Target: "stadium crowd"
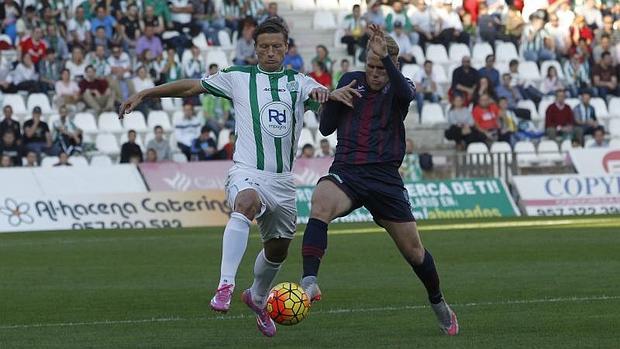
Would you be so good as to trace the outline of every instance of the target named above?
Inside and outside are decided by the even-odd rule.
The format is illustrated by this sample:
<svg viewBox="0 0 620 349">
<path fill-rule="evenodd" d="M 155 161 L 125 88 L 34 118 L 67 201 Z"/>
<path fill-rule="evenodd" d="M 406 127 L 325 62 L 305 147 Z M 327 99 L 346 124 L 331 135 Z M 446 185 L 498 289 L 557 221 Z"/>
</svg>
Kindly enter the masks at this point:
<svg viewBox="0 0 620 349">
<path fill-rule="evenodd" d="M 426 104 L 444 103 L 448 126 L 444 136 L 461 149 L 474 142 L 506 141 L 512 144 L 521 139 L 572 139 L 576 145 L 583 145 L 585 135 L 595 135 L 595 145 L 605 145 L 605 127 L 591 101 L 598 97 L 606 103 L 620 94 L 620 5 L 617 1 L 577 0 L 470 0 L 454 1 L 436 0 L 382 1 L 370 0 L 352 7 L 339 23 L 340 41 L 345 46 L 347 58 L 332 60 L 326 44 L 316 46 L 316 55 L 307 65 L 299 51 L 300 42 L 291 39 L 285 61 L 286 66 L 306 73 L 328 88 L 336 88 L 341 75 L 364 63 L 369 24 L 380 24 L 399 43 L 401 70 L 415 64 L 420 67 L 411 77 L 417 85 L 417 111 L 422 121 Z M 104 0 L 4 0 L 0 5 L 2 32 L 0 36 L 0 89 L 5 97 L 16 95 L 29 100 L 36 96 L 46 100 L 27 108 L 28 120 L 22 121 L 14 115 L 14 99 L 4 98 L 3 118 L 0 124 L 0 166 L 37 166 L 45 156 L 58 156 L 58 166 L 72 164 L 69 156 L 100 150 L 75 117 L 91 114 L 97 126 L 116 111 L 121 102 L 133 93 L 160 84 L 184 78 L 199 78 L 206 72 L 213 74 L 225 64 L 255 64 L 256 60 L 252 35 L 257 24 L 271 17 L 279 17 L 278 3 L 259 0 Z M 170 110 L 163 101 L 149 101 L 138 110 L 150 128 L 144 130 L 122 129 L 119 162 L 166 161 L 173 160 L 196 161 L 231 158 L 234 145 L 234 110 L 228 100 L 209 95 L 198 98 L 187 98 Z M 323 139 L 316 149 L 312 143 L 300 143 L 300 157 L 331 156 L 334 145 Z M 465 46 L 467 53 L 460 55 L 460 65 L 438 60 L 438 45 L 446 52 Z M 224 58 L 207 63 L 204 52 L 216 46 L 231 47 L 230 60 Z M 508 61 L 495 62 L 502 52 L 508 45 L 521 53 Z M 173 116 L 170 125 L 160 124 L 152 119 L 162 109 Z M 537 125 L 532 118 L 541 105 L 546 106 L 543 125 Z M 489 42 L 491 49 L 480 60 L 476 53 L 476 46 Z M 450 65 L 451 80 L 441 80 L 442 65 Z M 542 73 L 539 80 L 530 78 L 532 66 Z M 140 133 L 147 133 L 148 141 L 142 142 Z M 567 103 L 567 98 L 579 98 L 577 103 Z M 47 124 L 45 114 L 54 116 Z"/>
</svg>

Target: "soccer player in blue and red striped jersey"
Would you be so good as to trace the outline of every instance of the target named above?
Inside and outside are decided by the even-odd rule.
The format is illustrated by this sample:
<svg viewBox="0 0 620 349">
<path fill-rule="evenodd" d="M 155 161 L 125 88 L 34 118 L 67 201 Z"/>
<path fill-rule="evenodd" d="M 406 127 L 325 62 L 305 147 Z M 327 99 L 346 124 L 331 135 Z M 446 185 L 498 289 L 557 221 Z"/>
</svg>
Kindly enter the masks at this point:
<svg viewBox="0 0 620 349">
<path fill-rule="evenodd" d="M 415 85 L 399 72 L 397 60 L 399 50 L 395 41 L 377 26 L 372 25 L 365 72 L 349 72 L 342 77 L 336 90 L 332 92 L 321 114 L 320 131 L 325 136 L 337 131 L 338 140 L 335 158 L 328 175 L 320 180 L 313 194 L 310 218 L 305 231 L 302 250 L 304 271 L 301 285 L 313 301 L 319 300 L 321 295 L 317 282 L 319 265 L 327 247 L 327 226 L 333 219 L 346 215 L 355 209 L 364 206 L 369 210 L 377 224 L 386 229 L 407 261 L 426 288 L 431 306 L 444 333 L 452 336 L 457 334 L 459 329 L 456 315 L 446 303 L 439 286 L 439 278 L 432 255 L 423 247 L 410 206 L 408 195 L 398 171 L 405 153 L 405 133 L 404 120 L 408 112 L 409 104 L 415 99 Z"/>
</svg>

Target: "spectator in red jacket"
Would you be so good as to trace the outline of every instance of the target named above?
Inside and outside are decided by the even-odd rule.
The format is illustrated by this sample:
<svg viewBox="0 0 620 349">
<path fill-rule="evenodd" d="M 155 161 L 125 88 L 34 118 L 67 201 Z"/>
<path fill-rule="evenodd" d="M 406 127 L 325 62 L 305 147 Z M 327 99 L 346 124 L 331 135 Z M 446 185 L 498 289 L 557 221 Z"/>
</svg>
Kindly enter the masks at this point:
<svg viewBox="0 0 620 349">
<path fill-rule="evenodd" d="M 486 135 L 488 139 L 497 140 L 500 127 L 499 118 L 499 109 L 488 94 L 485 93 L 479 96 L 479 102 L 473 109 L 472 113 L 477 129 Z"/>
<path fill-rule="evenodd" d="M 21 55 L 29 54 L 32 59 L 33 64 L 37 65 L 40 60 L 46 55 L 47 47 L 45 43 L 42 39 L 43 36 L 42 29 L 37 26 L 33 31 L 31 36 L 28 37 L 21 41 L 20 46 Z"/>
<path fill-rule="evenodd" d="M 332 79 L 331 75 L 327 70 L 325 64 L 322 62 L 316 61 L 312 63 L 313 69 L 309 76 L 315 79 L 319 83 L 329 89 L 331 89 L 332 85 Z"/>
<path fill-rule="evenodd" d="M 567 138 L 572 137 L 575 124 L 573 112 L 571 108 L 566 103 L 565 105 L 566 94 L 565 90 L 558 90 L 556 93 L 556 101 L 548 107 L 546 111 L 545 125 L 546 133 L 549 138 L 554 139 L 559 135 L 563 138 Z"/>
</svg>

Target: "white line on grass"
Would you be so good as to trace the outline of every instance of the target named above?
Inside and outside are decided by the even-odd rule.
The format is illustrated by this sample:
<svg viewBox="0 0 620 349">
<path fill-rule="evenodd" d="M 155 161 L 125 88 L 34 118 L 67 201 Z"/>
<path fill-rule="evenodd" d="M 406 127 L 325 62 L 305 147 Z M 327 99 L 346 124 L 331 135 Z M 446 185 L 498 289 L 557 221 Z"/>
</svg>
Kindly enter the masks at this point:
<svg viewBox="0 0 620 349">
<path fill-rule="evenodd" d="M 69 327 L 86 326 L 154 323 L 181 322 L 186 321 L 215 320 L 231 320 L 242 319 L 251 317 L 253 316 L 241 314 L 232 316 L 219 316 L 188 318 L 178 317 L 167 317 L 146 319 L 128 320 L 109 320 L 86 322 L 46 323 L 30 324 L 8 325 L 0 325 L 0 330 L 17 329 L 42 328 L 53 327 Z M 476 302 L 456 304 L 450 304 L 456 309 L 466 307 L 499 306 L 510 305 L 530 304 L 553 303 L 577 303 L 595 301 L 618 300 L 620 296 L 610 296 L 603 295 L 599 296 L 573 297 L 565 297 L 534 299 L 510 300 L 491 302 Z M 362 313 L 392 311 L 424 309 L 430 307 L 427 305 L 413 305 L 411 306 L 394 306 L 363 308 L 341 308 L 313 311 L 311 315 L 328 315 L 348 313 Z"/>
</svg>

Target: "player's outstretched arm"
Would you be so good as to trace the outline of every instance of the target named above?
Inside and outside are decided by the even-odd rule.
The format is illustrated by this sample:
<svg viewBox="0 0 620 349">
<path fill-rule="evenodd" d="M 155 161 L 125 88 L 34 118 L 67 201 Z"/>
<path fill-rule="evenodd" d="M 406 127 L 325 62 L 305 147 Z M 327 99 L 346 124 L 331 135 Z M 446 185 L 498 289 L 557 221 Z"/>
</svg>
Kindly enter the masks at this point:
<svg viewBox="0 0 620 349">
<path fill-rule="evenodd" d="M 205 93 L 205 89 L 201 85 L 200 80 L 194 79 L 184 79 L 168 83 L 141 91 L 129 97 L 126 101 L 121 104 L 119 111 L 119 119 L 123 119 L 125 115 L 130 113 L 145 100 L 150 98 L 173 97 L 189 97 Z"/>
</svg>

